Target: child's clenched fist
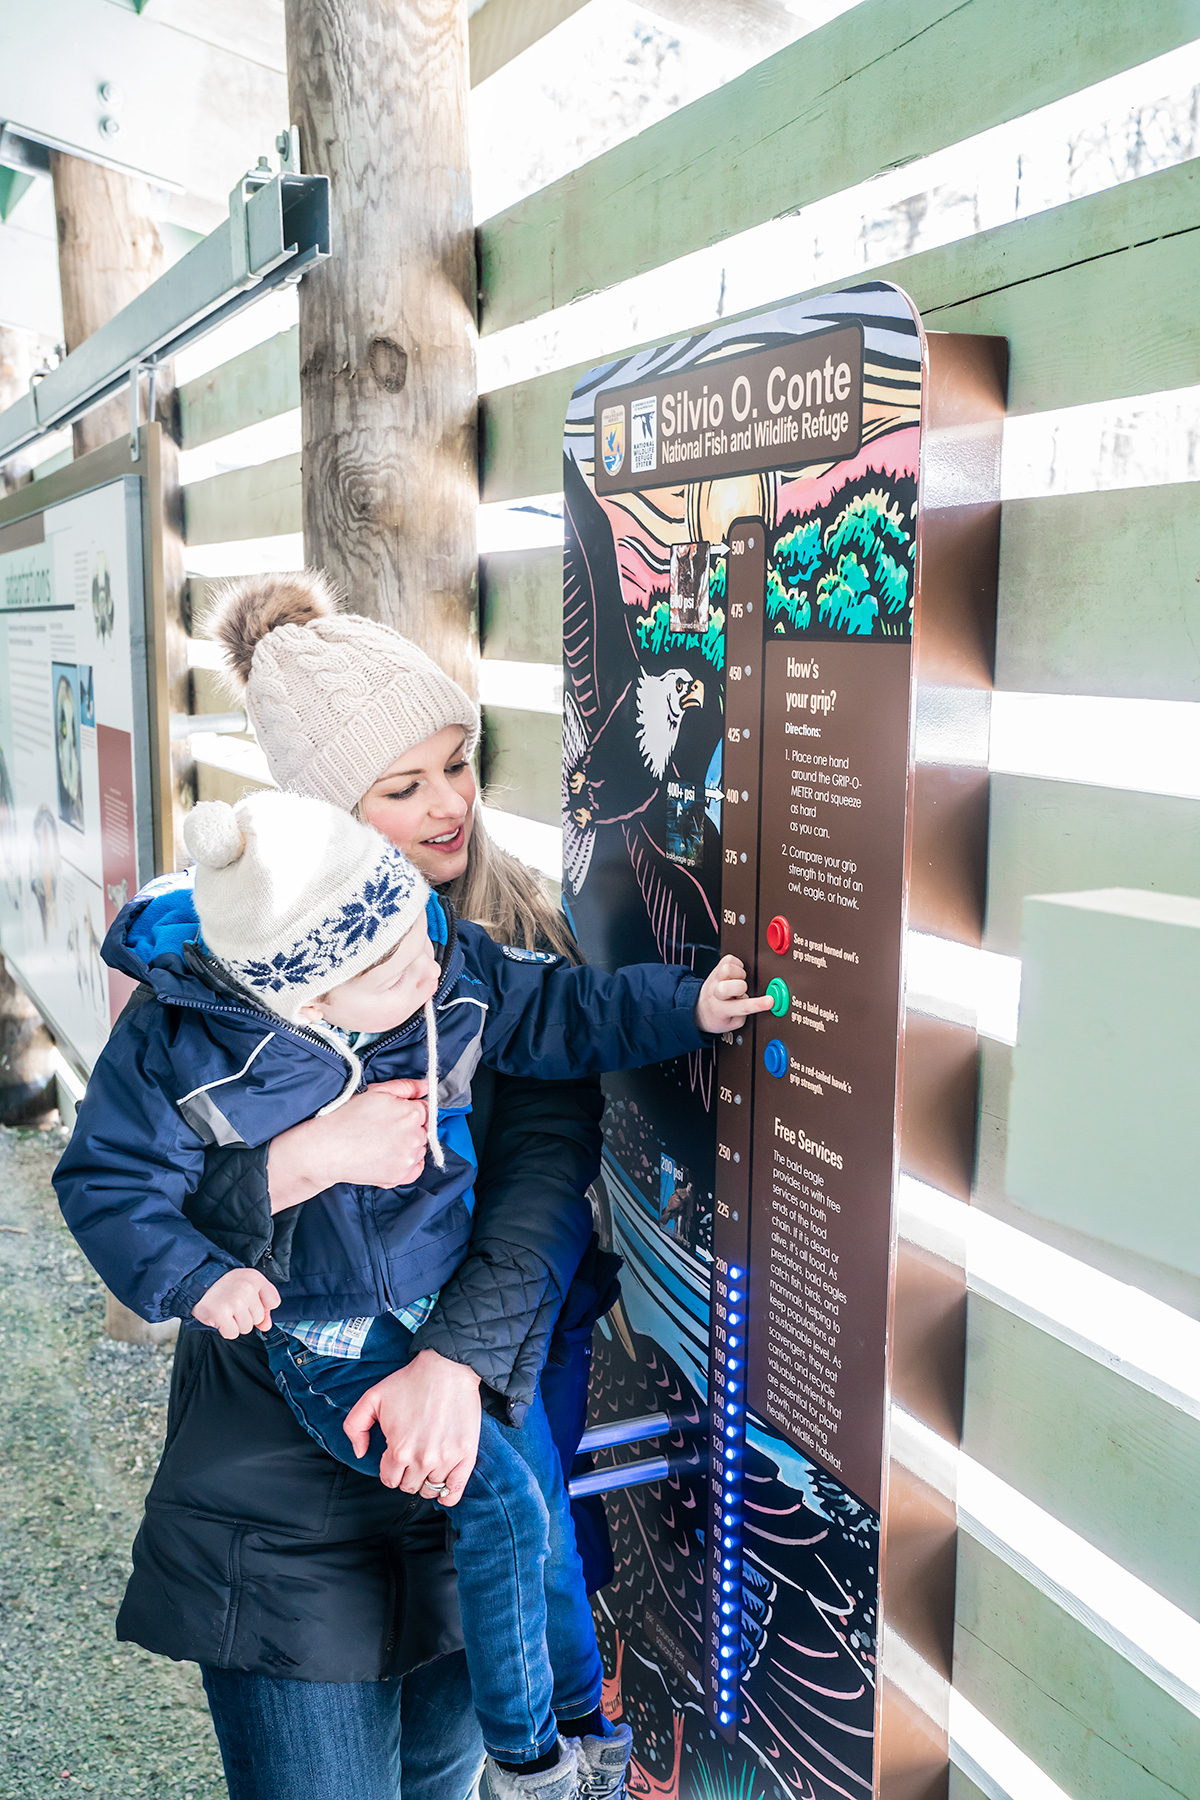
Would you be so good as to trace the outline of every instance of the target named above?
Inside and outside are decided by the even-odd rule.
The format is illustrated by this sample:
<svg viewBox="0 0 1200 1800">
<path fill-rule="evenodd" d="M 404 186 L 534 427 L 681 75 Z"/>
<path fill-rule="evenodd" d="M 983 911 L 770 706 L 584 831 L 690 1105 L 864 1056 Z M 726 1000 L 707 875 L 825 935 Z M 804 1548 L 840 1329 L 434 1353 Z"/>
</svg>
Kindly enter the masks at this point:
<svg viewBox="0 0 1200 1800">
<path fill-rule="evenodd" d="M 280 1304 L 280 1296 L 273 1284 L 257 1271 L 249 1268 L 234 1268 L 218 1279 L 193 1307 L 193 1315 L 200 1323 L 215 1328 L 225 1339 L 234 1339 L 256 1328 L 270 1327 L 272 1309 Z"/>
</svg>

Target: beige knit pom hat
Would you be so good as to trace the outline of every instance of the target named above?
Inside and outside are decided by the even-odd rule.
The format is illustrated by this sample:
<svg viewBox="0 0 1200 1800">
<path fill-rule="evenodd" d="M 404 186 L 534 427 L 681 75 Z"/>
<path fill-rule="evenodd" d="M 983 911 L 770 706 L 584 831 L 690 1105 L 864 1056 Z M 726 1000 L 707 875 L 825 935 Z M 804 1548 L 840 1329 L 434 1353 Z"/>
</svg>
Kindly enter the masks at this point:
<svg viewBox="0 0 1200 1800">
<path fill-rule="evenodd" d="M 472 755 L 479 736 L 479 711 L 461 687 L 413 643 L 380 622 L 339 610 L 335 589 L 323 571 L 243 577 L 222 585 L 204 625 L 223 648 L 229 680 L 243 691 L 248 714 L 278 787 L 352 810 L 392 761 L 451 724 L 461 725 L 467 733 L 466 755 Z"/>
</svg>

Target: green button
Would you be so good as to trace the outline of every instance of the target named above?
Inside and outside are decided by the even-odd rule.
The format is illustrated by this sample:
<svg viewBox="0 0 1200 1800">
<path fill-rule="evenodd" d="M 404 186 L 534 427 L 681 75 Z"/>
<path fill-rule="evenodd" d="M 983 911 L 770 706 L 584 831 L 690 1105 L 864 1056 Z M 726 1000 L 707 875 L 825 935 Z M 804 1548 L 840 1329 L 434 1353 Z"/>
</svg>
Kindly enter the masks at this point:
<svg viewBox="0 0 1200 1800">
<path fill-rule="evenodd" d="M 790 993 L 786 984 L 782 979 L 775 977 L 767 985 L 765 992 L 771 998 L 772 1004 L 771 1012 L 775 1016 L 782 1016 L 787 1013 L 790 1002 Z"/>
</svg>

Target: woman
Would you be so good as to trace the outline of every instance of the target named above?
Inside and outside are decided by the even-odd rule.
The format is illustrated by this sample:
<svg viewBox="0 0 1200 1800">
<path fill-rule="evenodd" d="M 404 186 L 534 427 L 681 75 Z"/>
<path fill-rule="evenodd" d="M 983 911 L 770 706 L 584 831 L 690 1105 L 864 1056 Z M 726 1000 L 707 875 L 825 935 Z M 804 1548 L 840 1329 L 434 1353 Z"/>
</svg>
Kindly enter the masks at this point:
<svg viewBox="0 0 1200 1800">
<path fill-rule="evenodd" d="M 470 1792 L 482 1758 L 458 1632 L 444 1517 L 420 1491 L 392 1491 L 333 1462 L 303 1434 L 274 1388 L 256 1339 L 229 1342 L 193 1329 L 180 1335 L 164 1456 L 150 1492 L 117 1633 L 151 1650 L 200 1662 L 234 1800 L 458 1800 Z M 278 784 L 347 807 L 388 836 L 457 907 L 519 953 L 575 953 L 568 929 L 533 875 L 488 841 L 477 818 L 472 758 L 479 714 L 462 690 L 415 647 L 382 625 L 339 612 L 323 577 L 308 575 L 245 580 L 228 587 L 211 620 Z M 613 1260 L 595 1252 L 586 1191 L 598 1168 L 600 1095 L 595 1083 L 551 1084 L 504 1079 L 480 1068 L 473 1077 L 471 1127 L 479 1163 L 471 1253 L 436 1298 L 414 1361 L 379 1385 L 380 1423 L 415 1471 L 453 1466 L 470 1444 L 481 1398 L 504 1418 L 520 1417 L 550 1352 L 543 1392 L 567 1463 L 582 1428 L 591 1322 L 612 1298 Z M 375 1089 L 258 1147 L 213 1145 L 197 1205 L 217 1187 L 255 1217 L 287 1211 L 337 1182 L 386 1186 L 417 1102 Z M 271 1243 L 248 1246 L 247 1257 L 271 1273 Z M 183 1318 L 196 1296 L 177 1295 Z"/>
</svg>

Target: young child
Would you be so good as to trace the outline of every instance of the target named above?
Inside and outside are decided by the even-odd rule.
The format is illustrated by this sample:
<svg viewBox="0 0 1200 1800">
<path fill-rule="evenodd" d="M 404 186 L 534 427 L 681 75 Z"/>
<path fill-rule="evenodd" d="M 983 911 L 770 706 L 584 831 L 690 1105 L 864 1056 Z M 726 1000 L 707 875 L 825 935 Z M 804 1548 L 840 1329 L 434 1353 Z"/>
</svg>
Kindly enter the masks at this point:
<svg viewBox="0 0 1200 1800">
<path fill-rule="evenodd" d="M 610 975 L 494 943 L 479 926 L 458 922 L 397 848 L 345 812 L 299 796 L 260 792 L 232 808 L 213 802 L 195 807 L 184 831 L 197 871 L 156 881 L 125 908 L 106 938 L 105 958 L 141 982 L 97 1064 L 54 1182 L 67 1223 L 110 1289 L 145 1317 L 189 1316 L 229 1338 L 257 1328 L 279 1387 L 305 1430 L 351 1468 L 378 1477 L 387 1448 L 369 1391 L 414 1356 L 414 1335 L 467 1248 L 475 1167 L 467 1123 L 472 1073 L 481 1060 L 503 1072 L 561 1079 L 678 1056 L 771 1004 L 748 996 L 743 965 L 726 957 L 703 984 L 687 970 L 647 964 Z M 467 1664 L 488 1757 L 480 1789 L 483 1800 L 599 1800 L 624 1794 L 632 1733 L 608 1726 L 599 1709 L 602 1674 L 562 1474 L 539 1399 L 517 1429 L 484 1415 L 474 1467 L 419 1470 L 421 1492 L 444 1498 L 452 1525 Z M 261 1144 L 299 1121 L 336 1108 L 369 1081 L 418 1079 L 428 1083 L 427 1131 L 407 1184 L 390 1190 L 337 1186 L 255 1227 L 279 1286 L 228 1248 L 246 1242 L 247 1221 L 204 1220 L 204 1234 L 187 1214 L 208 1145 Z"/>
</svg>

